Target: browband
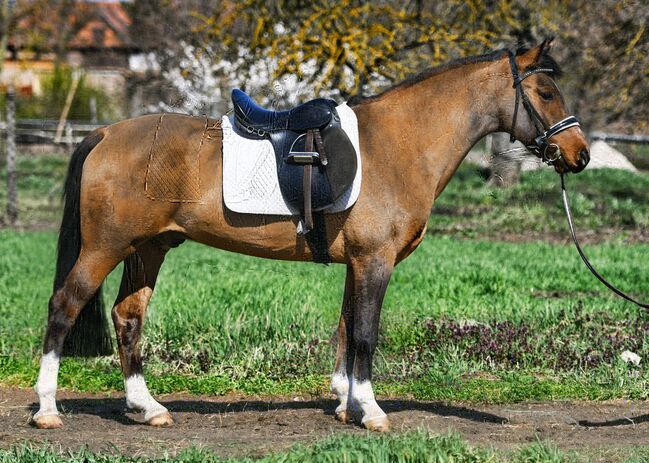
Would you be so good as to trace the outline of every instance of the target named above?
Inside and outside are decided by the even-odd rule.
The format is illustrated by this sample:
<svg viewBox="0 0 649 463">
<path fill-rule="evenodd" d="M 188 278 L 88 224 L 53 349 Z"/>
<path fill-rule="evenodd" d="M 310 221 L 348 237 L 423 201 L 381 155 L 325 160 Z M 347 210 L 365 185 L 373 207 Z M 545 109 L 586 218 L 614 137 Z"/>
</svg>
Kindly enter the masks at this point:
<svg viewBox="0 0 649 463">
<path fill-rule="evenodd" d="M 515 78 L 513 86 L 514 88 L 520 84 L 523 80 L 532 75 L 538 73 L 553 73 L 554 71 L 553 69 L 547 68 L 537 68 L 529 70 L 522 75 Z"/>
</svg>

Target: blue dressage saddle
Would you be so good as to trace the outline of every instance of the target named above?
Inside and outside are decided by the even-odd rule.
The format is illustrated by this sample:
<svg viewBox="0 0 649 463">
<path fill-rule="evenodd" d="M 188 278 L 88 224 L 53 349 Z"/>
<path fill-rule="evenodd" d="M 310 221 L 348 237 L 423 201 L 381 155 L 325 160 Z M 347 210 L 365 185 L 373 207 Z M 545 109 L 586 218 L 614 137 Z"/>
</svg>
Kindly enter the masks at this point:
<svg viewBox="0 0 649 463">
<path fill-rule="evenodd" d="M 256 104 L 249 95 L 235 88 L 232 92 L 232 100 L 234 107 L 234 126 L 238 133 L 247 138 L 270 140 L 275 152 L 280 190 L 285 201 L 301 213 L 301 227 L 297 231 L 306 235 L 313 227 L 313 212 L 323 211 L 331 206 L 352 186 L 358 166 L 354 147 L 341 126 L 340 118 L 336 110 L 336 104 L 333 100 L 315 99 L 294 108 L 283 111 L 274 111 L 265 109 Z"/>
</svg>

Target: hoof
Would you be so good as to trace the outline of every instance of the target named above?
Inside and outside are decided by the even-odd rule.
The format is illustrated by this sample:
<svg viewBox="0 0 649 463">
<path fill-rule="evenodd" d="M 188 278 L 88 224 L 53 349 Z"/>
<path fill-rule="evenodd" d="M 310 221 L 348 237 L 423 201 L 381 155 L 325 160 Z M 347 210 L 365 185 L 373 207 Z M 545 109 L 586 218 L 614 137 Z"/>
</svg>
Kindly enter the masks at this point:
<svg viewBox="0 0 649 463">
<path fill-rule="evenodd" d="M 58 415 L 45 415 L 47 416 L 34 417 L 32 420 L 33 425 L 39 429 L 57 429 L 63 427 L 63 423 Z"/>
<path fill-rule="evenodd" d="M 341 422 L 345 424 L 351 423 L 352 419 L 351 414 L 346 410 L 343 411 L 337 412 L 335 414 L 336 419 Z"/>
<path fill-rule="evenodd" d="M 383 415 L 384 416 L 380 416 L 363 420 L 362 423 L 366 429 L 374 432 L 378 432 L 382 433 L 390 431 L 390 424 L 387 416 Z"/>
<path fill-rule="evenodd" d="M 173 425 L 173 420 L 169 412 L 165 412 L 155 416 L 149 419 L 147 422 L 148 425 L 156 427 L 167 427 Z"/>
</svg>

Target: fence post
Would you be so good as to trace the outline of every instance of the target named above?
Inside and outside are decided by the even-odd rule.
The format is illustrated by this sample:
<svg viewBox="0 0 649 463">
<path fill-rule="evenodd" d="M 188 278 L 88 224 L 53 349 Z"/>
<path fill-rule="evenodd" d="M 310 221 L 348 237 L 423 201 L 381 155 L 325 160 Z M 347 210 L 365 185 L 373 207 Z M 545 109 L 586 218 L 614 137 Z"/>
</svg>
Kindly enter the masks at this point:
<svg viewBox="0 0 649 463">
<path fill-rule="evenodd" d="M 12 83 L 8 87 L 6 105 L 7 110 L 6 121 L 6 134 L 7 178 L 8 196 L 6 212 L 9 224 L 13 227 L 16 223 L 18 215 L 17 185 L 16 184 L 16 152 L 15 129 L 15 93 Z"/>
<path fill-rule="evenodd" d="M 55 136 L 54 141 L 56 144 L 60 143 L 67 120 L 68 116 L 80 79 L 80 72 L 78 69 L 74 69 L 72 75 L 72 80 L 70 88 L 67 95 L 66 100 L 64 107 L 60 116 L 59 122 Z"/>
<path fill-rule="evenodd" d="M 98 121 L 97 112 L 97 100 L 95 96 L 91 96 L 89 100 L 89 106 L 90 112 L 91 124 L 96 125 Z"/>
<path fill-rule="evenodd" d="M 71 125 L 68 121 L 65 126 L 65 141 L 69 150 L 73 147 L 74 143 L 73 134 L 73 130 Z"/>
</svg>

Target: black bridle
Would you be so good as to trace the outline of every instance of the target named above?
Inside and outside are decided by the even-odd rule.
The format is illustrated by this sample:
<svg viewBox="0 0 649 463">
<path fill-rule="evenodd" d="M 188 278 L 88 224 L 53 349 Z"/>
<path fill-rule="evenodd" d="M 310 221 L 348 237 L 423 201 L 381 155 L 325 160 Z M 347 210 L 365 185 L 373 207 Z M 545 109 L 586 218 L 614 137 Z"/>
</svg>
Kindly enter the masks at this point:
<svg viewBox="0 0 649 463">
<path fill-rule="evenodd" d="M 534 139 L 533 144 L 525 146 L 532 152 L 542 159 L 542 161 L 549 165 L 553 165 L 560 160 L 562 155 L 558 146 L 550 142 L 551 137 L 567 129 L 581 126 L 575 116 L 569 116 L 560 121 L 549 126 L 535 109 L 524 90 L 522 84 L 523 80 L 537 73 L 546 73 L 550 74 L 555 71 L 550 68 L 533 68 L 520 75 L 514 52 L 508 51 L 513 80 L 513 86 L 516 90 L 516 96 L 510 141 L 514 142 L 515 138 L 513 134 L 516 125 L 520 100 L 536 130 L 537 135 Z"/>
<path fill-rule="evenodd" d="M 521 84 L 524 79 L 536 73 L 552 73 L 554 69 L 546 68 L 533 68 L 520 76 L 514 53 L 509 50 L 509 59 L 514 82 L 513 86 L 516 90 L 516 98 L 512 124 L 511 142 L 516 141 L 513 134 L 516 124 L 519 104 L 521 100 L 526 111 L 535 127 L 537 134 L 532 145 L 526 145 L 527 149 L 537 155 L 548 165 L 553 165 L 561 159 L 562 155 L 558 145 L 552 143 L 548 140 L 553 136 L 567 129 L 581 126 L 575 116 L 570 116 L 548 127 L 544 121 L 531 103 Z M 562 172 L 561 179 L 562 197 L 571 235 L 579 255 L 590 272 L 602 283 L 617 295 L 649 311 L 649 304 L 640 302 L 619 289 L 610 283 L 602 276 L 597 271 L 588 260 L 577 239 L 565 185 L 564 176 Z"/>
</svg>

